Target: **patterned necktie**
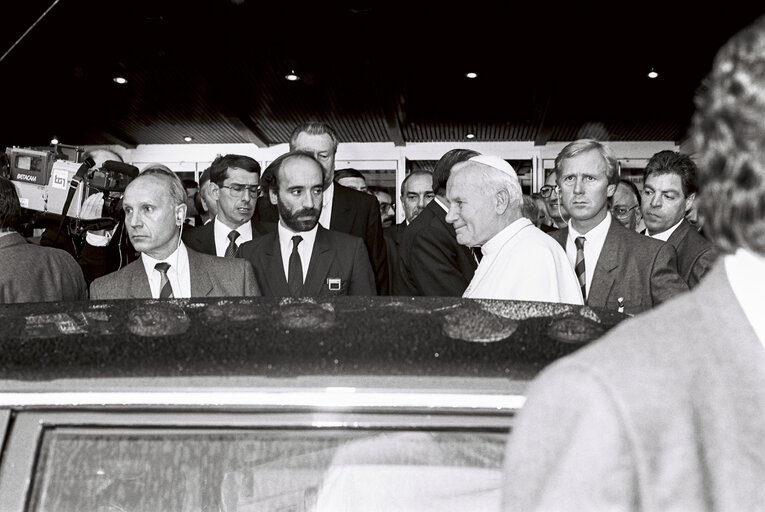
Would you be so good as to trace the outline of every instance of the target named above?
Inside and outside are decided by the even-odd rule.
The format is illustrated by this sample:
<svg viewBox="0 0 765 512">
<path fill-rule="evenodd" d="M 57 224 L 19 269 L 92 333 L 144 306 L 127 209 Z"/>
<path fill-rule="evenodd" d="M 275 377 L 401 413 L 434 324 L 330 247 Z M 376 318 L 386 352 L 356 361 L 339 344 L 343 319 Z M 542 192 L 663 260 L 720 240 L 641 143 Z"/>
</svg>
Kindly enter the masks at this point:
<svg viewBox="0 0 765 512">
<path fill-rule="evenodd" d="M 235 257 L 236 252 L 238 247 L 235 241 L 240 235 L 236 230 L 232 230 L 228 235 L 230 242 L 225 251 L 224 257 L 231 258 Z"/>
<path fill-rule="evenodd" d="M 303 240 L 301 236 L 297 235 L 292 237 L 293 249 L 289 259 L 288 272 L 288 285 L 291 296 L 295 297 L 299 296 L 301 290 L 303 285 L 303 273 L 301 261 L 298 251 L 298 245 Z"/>
<path fill-rule="evenodd" d="M 171 284 L 168 278 L 167 273 L 168 269 L 170 268 L 170 264 L 164 262 L 160 262 L 155 265 L 155 269 L 160 272 L 161 277 L 160 286 L 160 292 L 159 297 L 160 299 L 173 298 L 174 296 Z"/>
<path fill-rule="evenodd" d="M 575 239 L 575 243 L 577 250 L 576 256 L 575 271 L 576 275 L 581 288 L 582 296 L 586 305 L 587 296 L 586 295 L 586 275 L 585 270 L 584 247 L 585 237 L 578 237 Z"/>
</svg>

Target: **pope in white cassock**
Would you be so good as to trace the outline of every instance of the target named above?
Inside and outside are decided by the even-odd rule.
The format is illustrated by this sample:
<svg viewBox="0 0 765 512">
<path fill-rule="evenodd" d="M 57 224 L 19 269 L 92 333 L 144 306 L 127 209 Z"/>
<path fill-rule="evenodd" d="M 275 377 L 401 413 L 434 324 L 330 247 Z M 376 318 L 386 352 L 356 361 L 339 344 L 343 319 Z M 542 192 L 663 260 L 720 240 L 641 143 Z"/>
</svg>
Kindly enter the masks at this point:
<svg viewBox="0 0 765 512">
<path fill-rule="evenodd" d="M 522 216 L 522 191 L 516 174 L 510 164 L 496 156 L 481 155 L 454 166 L 447 184 L 447 198 L 450 203 L 446 220 L 454 226 L 458 243 L 472 248 L 480 247 L 482 257 L 473 278 L 462 297 L 468 298 L 507 299 L 583 304 L 581 290 L 577 278 L 563 249 L 556 241 L 534 226 L 530 220 Z"/>
</svg>

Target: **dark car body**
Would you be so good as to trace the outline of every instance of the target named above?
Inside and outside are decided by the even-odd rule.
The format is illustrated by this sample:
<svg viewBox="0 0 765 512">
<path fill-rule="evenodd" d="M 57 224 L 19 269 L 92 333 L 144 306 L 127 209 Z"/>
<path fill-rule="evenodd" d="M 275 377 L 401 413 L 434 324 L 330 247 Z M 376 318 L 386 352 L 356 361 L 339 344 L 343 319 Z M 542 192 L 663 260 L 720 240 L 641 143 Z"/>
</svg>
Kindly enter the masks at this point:
<svg viewBox="0 0 765 512">
<path fill-rule="evenodd" d="M 497 505 L 504 444 L 528 382 L 548 363 L 598 337 L 625 316 L 573 305 L 436 298 L 353 298 L 316 301 L 309 299 L 211 299 L 81 302 L 3 306 L 0 318 L 0 510 L 100 510 L 238 510 L 448 510 L 493 508 Z"/>
</svg>

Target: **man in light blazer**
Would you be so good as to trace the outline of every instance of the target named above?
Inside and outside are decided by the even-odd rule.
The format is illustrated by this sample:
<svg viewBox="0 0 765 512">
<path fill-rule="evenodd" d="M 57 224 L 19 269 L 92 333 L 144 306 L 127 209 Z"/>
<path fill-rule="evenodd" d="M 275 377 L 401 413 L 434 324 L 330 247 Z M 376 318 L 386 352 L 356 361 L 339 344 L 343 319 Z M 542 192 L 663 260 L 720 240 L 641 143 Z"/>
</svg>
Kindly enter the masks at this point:
<svg viewBox="0 0 765 512">
<path fill-rule="evenodd" d="M 719 52 L 705 88 L 698 97 L 690 138 L 699 152 L 700 209 L 710 238 L 726 253 L 695 289 L 645 314 L 621 323 L 602 339 L 547 368 L 529 387 L 526 403 L 514 423 L 507 448 L 504 485 L 504 509 L 523 511 L 574 510 L 667 510 L 724 511 L 765 510 L 765 455 L 761 444 L 765 434 L 765 318 L 762 313 L 765 302 L 765 251 L 763 198 L 765 194 L 765 50 L 765 16 L 738 34 Z"/>
<path fill-rule="evenodd" d="M 264 174 L 264 185 L 268 191 L 271 201 L 277 205 L 280 218 L 277 231 L 244 244 L 239 249 L 237 257 L 246 259 L 252 264 L 260 288 L 265 296 L 317 297 L 339 295 L 376 295 L 374 277 L 365 246 L 361 238 L 325 229 L 318 224 L 324 188 L 322 166 L 309 152 L 293 151 L 279 157 L 271 164 Z"/>
<path fill-rule="evenodd" d="M 186 246 L 181 240 L 181 231 L 186 214 L 185 190 L 179 178 L 171 171 L 159 168 L 145 171 L 132 181 L 126 189 L 123 200 L 126 227 L 132 244 L 141 254 L 140 258 L 123 268 L 93 281 L 90 288 L 90 299 L 157 298 L 180 298 L 214 296 L 255 296 L 259 294 L 252 267 L 246 261 L 221 258 L 196 252 Z"/>
<path fill-rule="evenodd" d="M 677 272 L 676 252 L 671 245 L 646 237 L 624 227 L 612 217 L 608 209 L 608 197 L 613 196 L 618 178 L 616 157 L 608 146 L 598 141 L 583 139 L 571 143 L 564 147 L 556 158 L 556 170 L 558 195 L 570 217 L 568 227 L 548 233 L 561 244 L 577 274 L 587 305 L 632 314 L 639 313 L 689 289 Z"/>
</svg>

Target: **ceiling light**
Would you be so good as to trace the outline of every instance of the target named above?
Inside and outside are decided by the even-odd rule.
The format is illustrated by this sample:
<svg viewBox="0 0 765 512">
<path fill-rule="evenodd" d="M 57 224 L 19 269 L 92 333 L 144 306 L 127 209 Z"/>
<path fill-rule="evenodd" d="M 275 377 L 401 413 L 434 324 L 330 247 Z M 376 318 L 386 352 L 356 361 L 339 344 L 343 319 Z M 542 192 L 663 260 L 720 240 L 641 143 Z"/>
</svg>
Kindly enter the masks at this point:
<svg viewBox="0 0 765 512">
<path fill-rule="evenodd" d="M 300 77 L 296 74 L 295 73 L 293 69 L 291 72 L 285 75 L 285 79 L 289 81 L 296 81 L 300 79 Z"/>
<path fill-rule="evenodd" d="M 59 144 L 59 142 L 58 138 L 54 135 L 51 140 L 50 143 L 51 145 L 55 145 Z"/>
<path fill-rule="evenodd" d="M 123 85 L 127 83 L 127 79 L 121 76 L 117 76 L 113 78 L 113 81 L 118 84 Z"/>
<path fill-rule="evenodd" d="M 477 78 L 477 73 L 473 72 L 469 72 L 465 74 L 466 77 L 472 79 Z"/>
<path fill-rule="evenodd" d="M 185 142 L 190 142 L 194 140 L 192 136 L 185 136 L 184 139 Z"/>
<path fill-rule="evenodd" d="M 467 133 L 469 134 L 466 134 L 466 138 L 469 139 L 473 139 L 475 138 L 475 134 L 471 133 Z"/>
<path fill-rule="evenodd" d="M 650 78 L 656 78 L 658 77 L 658 73 L 653 69 L 655 68 L 651 68 L 651 69 L 647 76 Z"/>
</svg>

